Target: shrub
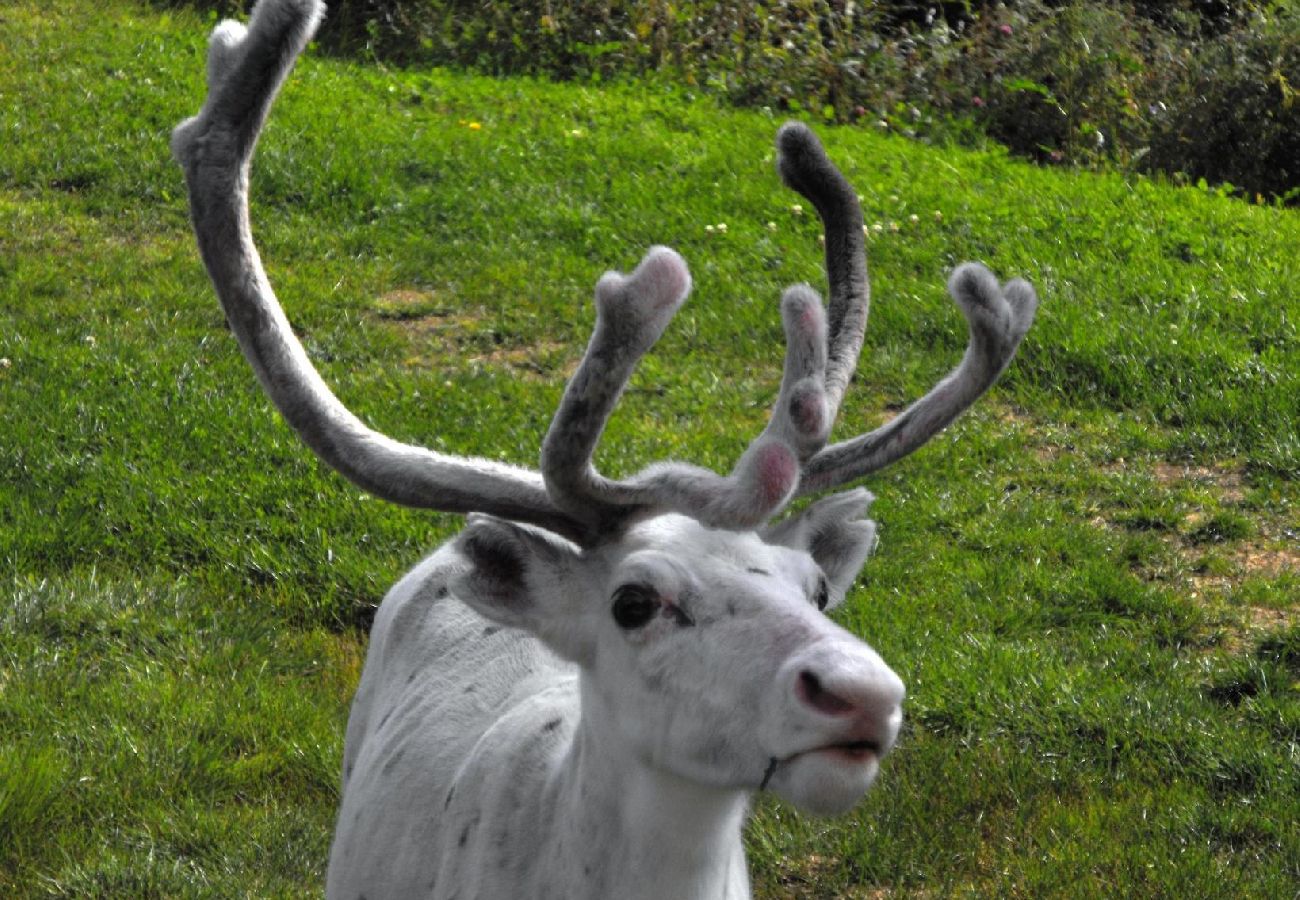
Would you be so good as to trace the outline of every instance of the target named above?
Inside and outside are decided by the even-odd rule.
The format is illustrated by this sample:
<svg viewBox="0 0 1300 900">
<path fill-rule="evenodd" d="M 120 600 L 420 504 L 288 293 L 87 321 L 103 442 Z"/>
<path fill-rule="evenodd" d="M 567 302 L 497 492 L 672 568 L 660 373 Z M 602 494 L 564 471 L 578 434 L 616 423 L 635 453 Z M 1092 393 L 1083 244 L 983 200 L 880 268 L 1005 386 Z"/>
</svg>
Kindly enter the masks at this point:
<svg viewBox="0 0 1300 900">
<path fill-rule="evenodd" d="M 1055 8 L 1041 0 L 1027 1 L 974 20 L 956 52 L 938 68 L 942 96 L 954 112 L 966 111 L 990 133 L 1017 153 L 1042 159 L 1088 161 L 1104 158 L 1140 142 L 1142 118 L 1137 98 L 1143 94 L 1150 46 L 1162 32 L 1148 23 L 1134 20 L 1112 5 L 1088 1 Z"/>
<path fill-rule="evenodd" d="M 1182 173 L 1194 179 L 1230 183 L 1250 193 L 1281 196 L 1294 202 L 1300 195 L 1300 55 L 1300 9 L 1293 8 L 1200 43 L 1185 58 L 1186 79 L 1153 120 L 1147 168 Z"/>
<path fill-rule="evenodd" d="M 389 63 L 450 64 L 483 72 L 591 80 L 662 73 L 684 84 L 726 96 L 732 102 L 843 122 L 866 120 L 922 139 L 971 141 L 986 134 L 1020 154 L 1044 161 L 1132 166 L 1234 185 L 1243 191 L 1295 198 L 1300 185 L 1300 107 L 1293 102 L 1300 79 L 1300 14 L 1288 0 L 1160 0 L 1139 4 L 1109 0 L 986 0 L 842 2 L 838 0 L 605 0 L 482 2 L 478 0 L 336 0 L 318 38 L 327 51 L 372 57 Z M 194 3 L 227 15 L 249 5 L 245 0 L 154 0 L 163 4 Z"/>
</svg>

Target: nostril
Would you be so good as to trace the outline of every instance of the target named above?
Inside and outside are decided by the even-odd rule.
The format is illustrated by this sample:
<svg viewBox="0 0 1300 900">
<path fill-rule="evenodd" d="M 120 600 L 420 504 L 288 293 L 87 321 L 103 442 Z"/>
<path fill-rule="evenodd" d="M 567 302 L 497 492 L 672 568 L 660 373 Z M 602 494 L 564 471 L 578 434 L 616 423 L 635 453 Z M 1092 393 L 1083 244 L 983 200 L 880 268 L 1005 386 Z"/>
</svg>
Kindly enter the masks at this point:
<svg viewBox="0 0 1300 900">
<path fill-rule="evenodd" d="M 819 676 L 808 670 L 802 670 L 799 675 L 797 691 L 801 701 L 824 714 L 835 716 L 844 715 L 854 710 L 854 704 L 838 696 L 824 687 Z"/>
</svg>

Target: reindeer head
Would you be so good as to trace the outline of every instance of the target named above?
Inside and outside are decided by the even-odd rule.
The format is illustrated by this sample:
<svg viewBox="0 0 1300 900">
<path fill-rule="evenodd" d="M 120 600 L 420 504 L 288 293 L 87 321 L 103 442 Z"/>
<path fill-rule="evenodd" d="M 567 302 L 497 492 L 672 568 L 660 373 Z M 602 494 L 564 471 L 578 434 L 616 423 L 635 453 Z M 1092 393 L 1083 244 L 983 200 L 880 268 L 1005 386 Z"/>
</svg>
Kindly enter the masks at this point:
<svg viewBox="0 0 1300 900">
<path fill-rule="evenodd" d="M 639 523 L 616 541 L 585 550 L 544 530 L 477 515 L 457 541 L 469 564 L 454 592 L 490 619 L 529 630 L 561 655 L 581 665 L 584 720 L 603 735 L 604 752 L 635 755 L 640 762 L 694 783 L 732 791 L 769 788 L 809 813 L 847 811 L 868 787 L 900 727 L 903 684 L 870 647 L 832 622 L 825 614 L 839 604 L 875 541 L 874 524 L 863 518 L 871 495 L 861 489 L 820 501 L 770 534 L 712 529 L 689 517 L 669 513 Z"/>
<path fill-rule="evenodd" d="M 808 285 L 789 288 L 780 304 L 787 342 L 784 376 L 769 422 L 726 476 L 681 463 L 659 463 L 621 482 L 599 475 L 591 461 L 600 435 L 639 359 L 652 347 L 684 300 L 691 284 L 685 262 L 668 248 L 653 248 L 631 275 L 607 273 L 596 286 L 596 330 L 542 444 L 540 473 L 481 460 L 451 457 L 392 440 L 363 426 L 327 389 L 295 339 L 262 269 L 248 223 L 248 166 L 270 103 L 322 14 L 318 0 L 262 0 L 247 28 L 226 22 L 214 34 L 209 56 L 209 95 L 200 114 L 176 128 L 172 149 L 186 172 L 198 244 L 232 327 L 264 387 L 291 425 L 322 458 L 365 489 L 404 505 L 477 513 L 456 541 L 465 563 L 456 587 L 460 598 L 491 619 L 529 631 L 583 670 L 584 713 L 630 754 L 697 784 L 733 789 L 770 787 L 811 812 L 839 812 L 857 801 L 898 732 L 903 685 L 872 650 L 824 616 L 844 596 L 875 541 L 875 525 L 864 517 L 871 497 L 862 489 L 828 497 L 785 520 L 772 522 L 792 500 L 863 477 L 913 451 L 964 411 L 1005 369 L 1032 320 L 1037 298 L 1022 280 L 1002 286 L 979 264 L 959 266 L 948 287 L 968 319 L 971 341 L 960 365 L 922 398 L 880 429 L 828 446 L 830 430 L 861 350 L 869 303 L 862 220 L 858 197 L 805 125 L 787 124 L 777 135 L 778 167 L 783 180 L 815 205 L 825 227 L 829 305 Z"/>
</svg>

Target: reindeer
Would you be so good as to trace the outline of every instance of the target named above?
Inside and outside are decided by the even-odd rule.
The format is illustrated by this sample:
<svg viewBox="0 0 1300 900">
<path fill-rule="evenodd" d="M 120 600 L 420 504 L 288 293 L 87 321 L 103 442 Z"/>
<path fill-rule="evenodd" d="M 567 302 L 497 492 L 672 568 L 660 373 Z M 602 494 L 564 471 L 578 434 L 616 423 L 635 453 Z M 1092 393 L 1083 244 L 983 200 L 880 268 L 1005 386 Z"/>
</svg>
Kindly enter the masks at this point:
<svg viewBox="0 0 1300 900">
<path fill-rule="evenodd" d="M 780 303 L 787 345 L 782 382 L 768 423 L 727 476 L 677 462 L 658 463 L 623 481 L 603 477 L 591 462 L 600 434 L 636 364 L 660 336 L 692 286 L 685 262 L 665 246 L 652 248 L 631 274 L 607 273 L 595 285 L 595 331 L 541 445 L 539 472 L 402 444 L 368 428 L 344 407 L 315 372 L 272 291 L 250 233 L 248 201 L 250 158 L 274 97 L 324 13 L 320 0 L 260 0 L 248 26 L 223 21 L 210 36 L 206 103 L 174 132 L 171 148 L 186 174 L 196 240 L 231 327 L 264 389 L 293 428 L 320 457 L 360 487 L 397 504 L 469 514 L 466 529 L 400 580 L 381 602 L 347 728 L 340 808 L 327 877 L 330 898 L 746 898 L 750 893 L 741 832 L 753 794 L 767 790 L 810 814 L 843 814 L 864 795 L 899 732 L 904 684 L 873 650 L 825 616 L 841 603 L 877 539 L 861 487 L 825 497 L 780 521 L 773 520 L 792 500 L 850 483 L 912 452 L 963 412 L 1005 370 L 1033 318 L 1038 300 L 1027 282 L 1002 285 L 977 263 L 957 267 L 948 288 L 968 320 L 970 343 L 958 367 L 889 424 L 829 446 L 829 432 L 862 347 L 869 297 L 859 199 L 808 128 L 788 123 L 777 133 L 778 169 L 785 183 L 815 205 L 825 229 L 829 305 L 808 285 L 789 288 Z"/>
</svg>

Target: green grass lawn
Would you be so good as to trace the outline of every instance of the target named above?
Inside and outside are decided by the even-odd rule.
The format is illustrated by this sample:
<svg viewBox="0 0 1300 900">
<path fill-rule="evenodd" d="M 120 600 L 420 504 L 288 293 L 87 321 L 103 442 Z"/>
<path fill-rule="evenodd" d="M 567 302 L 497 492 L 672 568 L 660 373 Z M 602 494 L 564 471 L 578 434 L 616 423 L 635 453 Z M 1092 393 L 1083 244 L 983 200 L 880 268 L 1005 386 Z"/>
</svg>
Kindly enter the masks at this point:
<svg viewBox="0 0 1300 900">
<path fill-rule="evenodd" d="M 866 348 L 837 433 L 865 430 L 922 393 L 960 357 L 965 325 L 942 289 L 951 266 L 970 257 L 1034 282 L 1045 302 L 1014 366 L 977 409 L 914 456 L 871 479 L 883 544 L 839 617 L 879 650 L 909 684 L 905 730 L 877 788 L 850 818 L 818 822 L 763 801 L 747 836 L 760 897 L 1001 896 L 1299 896 L 1300 878 L 1300 220 L 1297 214 L 1128 177 L 1038 170 L 996 154 L 938 150 L 853 129 L 821 132 L 865 200 L 874 301 Z M 206 20 L 122 1 L 12 0 L 0 7 L 0 897 L 301 896 L 322 891 L 345 720 L 373 606 L 398 574 L 459 527 L 457 517 L 399 510 L 364 496 L 317 463 L 269 408 L 228 332 L 190 236 L 180 171 L 168 159 L 168 131 L 201 101 Z M 433 447 L 534 464 L 541 436 L 592 324 L 591 287 L 604 268 L 630 269 L 653 242 L 674 245 L 692 265 L 696 290 L 661 344 L 642 366 L 601 448 L 600 465 L 616 475 L 667 455 L 726 469 L 765 420 L 783 357 L 777 302 L 784 284 L 821 279 L 818 223 L 775 178 L 771 140 L 780 117 L 730 111 L 652 84 L 595 88 L 361 67 L 308 54 L 278 104 L 254 168 L 254 224 L 272 278 L 315 362 L 349 405 L 380 430 Z"/>
</svg>

